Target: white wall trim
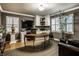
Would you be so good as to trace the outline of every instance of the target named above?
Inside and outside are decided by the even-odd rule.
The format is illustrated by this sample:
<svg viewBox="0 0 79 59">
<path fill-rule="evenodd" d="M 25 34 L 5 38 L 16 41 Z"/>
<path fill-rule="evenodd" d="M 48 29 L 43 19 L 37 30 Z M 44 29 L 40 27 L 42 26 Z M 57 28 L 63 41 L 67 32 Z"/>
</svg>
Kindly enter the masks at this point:
<svg viewBox="0 0 79 59">
<path fill-rule="evenodd" d="M 60 10 L 62 14 L 63 13 L 64 13 L 72 11 L 79 9 L 79 6 L 65 10 Z M 59 10 L 58 12 L 56 12 L 50 15 L 50 16 L 54 16 L 58 14 L 60 14 Z"/>
<path fill-rule="evenodd" d="M 19 13 L 8 11 L 2 10 L 1 12 L 13 14 L 17 15 L 26 16 L 30 17 L 34 17 L 36 16 L 25 14 Z"/>
</svg>

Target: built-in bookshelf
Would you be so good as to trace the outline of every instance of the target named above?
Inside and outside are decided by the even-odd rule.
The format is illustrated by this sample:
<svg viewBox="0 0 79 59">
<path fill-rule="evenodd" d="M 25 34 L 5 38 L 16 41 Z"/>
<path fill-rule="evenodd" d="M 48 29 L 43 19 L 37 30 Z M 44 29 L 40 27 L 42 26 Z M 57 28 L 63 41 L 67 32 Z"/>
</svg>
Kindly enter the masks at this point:
<svg viewBox="0 0 79 59">
<path fill-rule="evenodd" d="M 45 26 L 45 18 L 41 18 L 40 21 L 40 26 Z"/>
<path fill-rule="evenodd" d="M 39 28 L 41 30 L 49 30 L 50 29 L 50 25 L 49 24 L 51 23 L 47 21 L 50 21 L 50 17 L 46 16 L 42 17 L 37 15 L 36 18 L 36 28 Z"/>
</svg>

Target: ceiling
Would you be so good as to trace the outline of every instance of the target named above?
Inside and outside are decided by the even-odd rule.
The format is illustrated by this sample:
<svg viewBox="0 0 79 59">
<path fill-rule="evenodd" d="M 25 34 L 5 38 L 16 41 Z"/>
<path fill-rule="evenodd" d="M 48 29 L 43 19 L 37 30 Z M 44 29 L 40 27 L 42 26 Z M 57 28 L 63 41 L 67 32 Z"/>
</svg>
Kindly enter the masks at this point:
<svg viewBox="0 0 79 59">
<path fill-rule="evenodd" d="M 61 10 L 63 10 L 71 8 L 78 6 L 79 6 L 79 4 L 77 3 L 45 3 L 44 6 L 45 10 L 43 11 L 39 11 L 38 7 L 39 7 L 40 4 L 38 3 L 1 3 L 2 9 L 5 10 L 9 11 L 22 13 L 26 14 L 35 15 L 43 15 L 41 16 L 45 15 L 50 14 L 57 12 Z"/>
</svg>

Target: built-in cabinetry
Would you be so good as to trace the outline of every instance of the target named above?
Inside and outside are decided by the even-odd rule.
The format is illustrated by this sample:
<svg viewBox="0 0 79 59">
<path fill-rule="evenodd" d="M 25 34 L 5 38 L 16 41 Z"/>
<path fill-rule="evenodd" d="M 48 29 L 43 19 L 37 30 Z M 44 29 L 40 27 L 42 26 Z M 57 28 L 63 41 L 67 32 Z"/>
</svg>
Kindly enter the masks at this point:
<svg viewBox="0 0 79 59">
<path fill-rule="evenodd" d="M 36 14 L 35 21 L 35 26 L 40 26 L 40 20 L 41 16 L 37 15 Z"/>
<path fill-rule="evenodd" d="M 35 26 L 37 30 L 36 31 L 37 34 L 45 32 L 46 33 L 50 33 L 50 16 L 49 15 L 43 16 L 36 15 L 35 22 Z M 36 38 L 36 40 L 41 39 L 43 38 Z M 49 38 L 49 37 L 48 36 L 48 38 Z"/>
<path fill-rule="evenodd" d="M 50 26 L 50 15 L 46 15 L 45 18 L 45 26 Z"/>
<path fill-rule="evenodd" d="M 36 15 L 35 24 L 35 25 L 38 30 L 45 31 L 50 30 L 50 16 L 49 15 L 43 16 Z"/>
<path fill-rule="evenodd" d="M 45 26 L 45 17 L 42 17 L 40 20 L 40 26 Z"/>
<path fill-rule="evenodd" d="M 44 17 L 37 15 L 36 14 L 35 22 L 35 26 L 50 26 L 50 16 L 48 15 L 44 16 Z"/>
</svg>

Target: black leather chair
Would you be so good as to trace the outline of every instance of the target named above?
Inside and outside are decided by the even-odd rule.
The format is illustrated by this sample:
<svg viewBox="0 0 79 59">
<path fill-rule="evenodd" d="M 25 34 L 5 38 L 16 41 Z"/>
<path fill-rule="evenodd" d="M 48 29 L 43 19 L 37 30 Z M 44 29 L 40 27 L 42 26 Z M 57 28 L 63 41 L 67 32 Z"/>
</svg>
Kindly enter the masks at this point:
<svg viewBox="0 0 79 59">
<path fill-rule="evenodd" d="M 52 32 L 50 33 L 49 34 L 49 40 L 54 40 L 54 37 Z"/>
<path fill-rule="evenodd" d="M 72 45 L 79 48 L 79 40 L 74 40 L 70 39 L 72 40 L 68 40 L 68 44 Z"/>
<path fill-rule="evenodd" d="M 59 53 L 58 51 L 59 55 L 60 56 L 79 56 L 79 47 L 74 46 L 70 44 L 62 43 L 60 42 L 58 45 Z"/>
<path fill-rule="evenodd" d="M 9 43 L 11 39 L 11 36 L 9 32 L 8 34 L 7 32 L 5 41 Z"/>
</svg>

